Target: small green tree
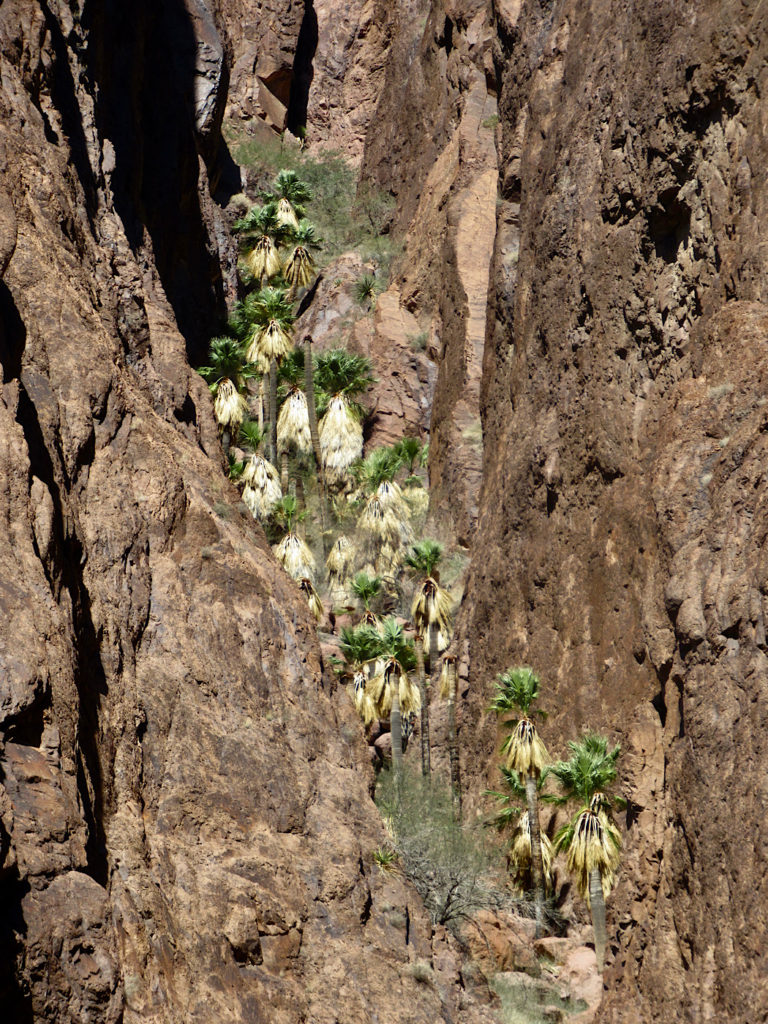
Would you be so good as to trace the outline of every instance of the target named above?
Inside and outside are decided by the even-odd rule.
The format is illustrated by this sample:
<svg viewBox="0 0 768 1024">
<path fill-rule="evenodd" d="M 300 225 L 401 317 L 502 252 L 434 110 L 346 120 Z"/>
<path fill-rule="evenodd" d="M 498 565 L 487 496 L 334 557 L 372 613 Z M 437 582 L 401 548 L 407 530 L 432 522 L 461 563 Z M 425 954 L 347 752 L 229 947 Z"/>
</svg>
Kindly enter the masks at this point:
<svg viewBox="0 0 768 1024">
<path fill-rule="evenodd" d="M 503 727 L 510 733 L 502 745 L 502 752 L 507 754 L 506 768 L 517 772 L 525 782 L 530 826 L 537 938 L 543 934 L 545 893 L 537 782 L 548 760 L 546 749 L 538 734 L 532 715 L 544 716 L 543 711 L 531 709 L 539 697 L 540 679 L 530 667 L 520 667 L 503 672 L 497 677 L 496 691 L 489 709 L 497 714 Z"/>
<path fill-rule="evenodd" d="M 591 909 L 598 967 L 602 974 L 607 941 L 605 900 L 613 885 L 620 860 L 621 836 L 611 817 L 611 808 L 625 805 L 624 801 L 610 793 L 617 777 L 616 765 L 620 754 L 619 744 L 609 751 L 607 738 L 596 733 L 589 733 L 580 740 L 569 742 L 571 757 L 552 766 L 551 771 L 562 787 L 563 793 L 560 798 L 548 798 L 555 803 L 579 802 L 579 809 L 573 818 L 559 830 L 555 838 L 555 849 L 566 852 L 568 869 L 574 875 L 580 892 Z"/>
</svg>

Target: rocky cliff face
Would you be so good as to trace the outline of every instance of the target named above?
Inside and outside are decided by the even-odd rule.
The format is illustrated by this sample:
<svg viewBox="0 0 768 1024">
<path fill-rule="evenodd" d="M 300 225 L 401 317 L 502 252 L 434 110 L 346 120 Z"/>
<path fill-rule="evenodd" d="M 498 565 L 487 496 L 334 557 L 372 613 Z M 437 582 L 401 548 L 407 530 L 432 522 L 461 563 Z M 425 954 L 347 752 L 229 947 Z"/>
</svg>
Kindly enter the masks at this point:
<svg viewBox="0 0 768 1024">
<path fill-rule="evenodd" d="M 431 928 L 412 890 L 372 866 L 384 833 L 371 800 L 367 752 L 346 698 L 323 673 L 316 638 L 295 586 L 277 569 L 268 547 L 226 479 L 207 389 L 188 363 L 199 355 L 223 308 L 230 253 L 213 193 L 228 187 L 219 134 L 231 40 L 221 37 L 204 5 L 50 5 L 18 1 L 0 9 L 2 186 L 0 190 L 1 355 L 0 504 L 2 508 L 0 667 L 2 960 L 0 990 L 5 1011 L 16 1021 L 373 1021 L 380 1014 L 418 1021 L 482 1019 L 445 943 L 435 962 L 434 984 L 419 983 L 411 963 L 432 956 Z"/>
<path fill-rule="evenodd" d="M 634 7 L 596 1 L 549 6 L 496 2 L 494 55 L 500 83 L 501 147 L 499 229 L 495 245 L 494 300 L 485 355 L 482 398 L 485 451 L 480 517 L 465 619 L 471 654 L 470 716 L 465 725 L 468 765 L 493 763 L 493 725 L 481 712 L 494 673 L 513 661 L 531 663 L 541 671 L 554 717 L 546 728 L 555 748 L 586 724 L 606 728 L 623 743 L 623 774 L 630 798 L 624 867 L 609 913 L 613 948 L 601 1020 L 760 1020 L 767 1010 L 761 986 L 766 930 L 760 836 L 767 678 L 764 617 L 766 270 L 760 252 L 766 193 L 762 92 L 765 87 L 765 17 L 754 5 L 657 3 Z"/>
<path fill-rule="evenodd" d="M 432 527 L 474 550 L 461 618 L 463 771 L 471 806 L 496 771 L 496 729 L 484 711 L 495 672 L 516 661 L 535 664 L 547 687 L 549 745 L 556 752 L 587 723 L 623 741 L 622 778 L 630 798 L 621 881 L 609 905 L 609 957 L 601 1021 L 763 1020 L 766 933 L 760 829 L 765 803 L 764 449 L 768 319 L 761 225 L 765 219 L 765 18 L 758 5 L 667 0 L 631 7 L 608 0 L 567 0 L 554 6 L 520 0 L 365 3 L 344 19 L 332 3 L 84 3 L 7 0 L 0 8 L 0 360 L 3 370 L 0 441 L 0 739 L 1 998 L 17 1021 L 417 1021 L 485 1019 L 447 944 L 436 944 L 413 890 L 371 866 L 382 837 L 359 727 L 324 669 L 304 608 L 226 480 L 207 390 L 192 370 L 236 285 L 223 205 L 241 184 L 220 137 L 221 115 L 307 131 L 310 147 L 338 147 L 398 201 L 392 227 L 405 245 L 374 316 L 352 339 L 386 374 L 377 438 L 431 429 Z M 412 964 L 434 954 L 435 986 L 418 983 Z"/>
</svg>

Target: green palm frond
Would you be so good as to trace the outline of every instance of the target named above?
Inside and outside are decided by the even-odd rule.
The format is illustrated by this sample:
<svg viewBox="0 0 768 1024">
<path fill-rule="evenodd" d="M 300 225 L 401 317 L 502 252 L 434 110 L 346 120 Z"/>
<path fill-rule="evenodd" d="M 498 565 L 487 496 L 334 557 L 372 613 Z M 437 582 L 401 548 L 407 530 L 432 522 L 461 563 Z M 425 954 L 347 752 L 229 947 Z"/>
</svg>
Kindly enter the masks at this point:
<svg viewBox="0 0 768 1024">
<path fill-rule="evenodd" d="M 377 630 L 369 625 L 361 625 L 354 628 L 342 627 L 340 634 L 339 649 L 347 665 L 354 670 L 376 659 L 379 646 L 379 639 Z"/>
<path fill-rule="evenodd" d="M 422 452 L 422 445 L 418 438 L 412 437 L 405 437 L 396 442 L 394 447 L 403 465 L 409 466 L 409 475 L 413 475 L 414 467 Z"/>
<path fill-rule="evenodd" d="M 371 577 L 364 572 L 358 572 L 354 578 L 351 585 L 352 590 L 362 603 L 365 610 L 370 610 L 370 602 L 380 593 L 383 581 L 380 576 Z"/>
<path fill-rule="evenodd" d="M 355 475 L 359 483 L 370 493 L 376 492 L 382 483 L 392 482 L 401 464 L 399 457 L 392 447 L 382 446 L 371 451 L 367 457 L 359 462 L 355 468 Z"/>
<path fill-rule="evenodd" d="M 372 363 L 367 357 L 354 354 L 340 348 L 323 351 L 315 355 L 314 365 L 314 380 L 318 395 L 318 412 L 322 415 L 331 397 L 343 396 L 350 402 L 356 397 L 363 394 L 376 380 L 372 373 Z"/>
<path fill-rule="evenodd" d="M 403 627 L 394 618 L 390 617 L 382 622 L 379 628 L 379 656 L 397 663 L 404 672 L 412 671 L 416 665 L 416 657 L 413 642 L 406 637 Z"/>
<path fill-rule="evenodd" d="M 429 538 L 413 544 L 410 553 L 406 555 L 405 562 L 415 573 L 427 577 L 434 576 L 434 570 L 441 560 L 443 549 L 439 543 Z"/>
<path fill-rule="evenodd" d="M 277 175 L 273 183 L 271 191 L 263 194 L 264 201 L 276 203 L 281 199 L 286 199 L 296 208 L 300 205 L 311 201 L 314 196 L 312 189 L 307 183 L 301 180 L 295 171 L 288 169 L 282 169 Z"/>
<path fill-rule="evenodd" d="M 501 673 L 497 676 L 496 691 L 488 709 L 498 715 L 511 713 L 516 710 L 521 712 L 523 716 L 528 717 L 531 712 L 531 707 L 539 697 L 540 685 L 540 679 L 530 667 L 518 667 Z M 543 714 L 539 710 L 536 714 Z"/>
<path fill-rule="evenodd" d="M 202 375 L 207 382 L 212 385 L 225 378 L 230 378 L 239 390 L 244 381 L 256 375 L 256 370 L 247 360 L 243 344 L 238 339 L 226 336 L 212 338 L 209 348 L 208 364 L 199 368 L 198 372 Z"/>
<path fill-rule="evenodd" d="M 278 394 L 280 399 L 284 398 L 291 389 L 297 387 L 304 388 L 305 378 L 304 371 L 305 357 L 303 348 L 296 348 L 283 359 L 278 369 L 278 383 L 279 389 Z"/>
<path fill-rule="evenodd" d="M 302 219 L 299 224 L 299 227 L 292 232 L 290 237 L 290 241 L 292 245 L 310 249 L 319 249 L 323 244 L 323 239 L 317 235 L 315 227 L 306 219 Z"/>
<path fill-rule="evenodd" d="M 253 454 L 257 453 L 259 448 L 263 441 L 264 437 L 264 433 L 256 421 L 251 420 L 247 420 L 241 425 L 239 437 L 241 446 Z"/>
<path fill-rule="evenodd" d="M 609 752 L 607 738 L 596 733 L 589 733 L 580 740 L 569 742 L 570 757 L 568 761 L 562 761 L 552 766 L 552 775 L 558 779 L 566 799 L 577 799 L 587 807 L 596 793 L 604 794 L 604 799 L 610 799 L 607 794 L 617 777 L 617 761 L 620 754 L 620 744 Z"/>
</svg>

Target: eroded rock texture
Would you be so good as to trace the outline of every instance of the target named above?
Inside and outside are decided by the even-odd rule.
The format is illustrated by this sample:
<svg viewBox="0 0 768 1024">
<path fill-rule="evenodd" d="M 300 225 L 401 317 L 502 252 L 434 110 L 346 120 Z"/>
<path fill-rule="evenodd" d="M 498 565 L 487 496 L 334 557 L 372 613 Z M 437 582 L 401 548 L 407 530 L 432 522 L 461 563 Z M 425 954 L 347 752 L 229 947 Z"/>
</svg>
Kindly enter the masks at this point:
<svg viewBox="0 0 768 1024">
<path fill-rule="evenodd" d="M 768 1010 L 764 979 L 766 967 L 765 857 L 760 838 L 765 806 L 765 710 L 768 691 L 765 633 L 766 442 L 765 413 L 768 294 L 762 225 L 766 215 L 766 15 L 759 4 L 658 2 L 638 6 L 594 0 L 547 5 L 496 1 L 494 54 L 500 86 L 502 200 L 495 252 L 494 304 L 485 357 L 482 395 L 485 455 L 480 517 L 466 611 L 472 682 L 464 730 L 468 766 L 494 763 L 494 725 L 483 713 L 495 673 L 511 663 L 531 663 L 544 677 L 546 705 L 555 712 L 545 728 L 554 751 L 588 723 L 623 741 L 622 775 L 632 803 L 626 824 L 624 868 L 608 909 L 612 948 L 601 1021 L 759 1021 Z"/>
<path fill-rule="evenodd" d="M 371 799 L 366 749 L 346 696 L 324 676 L 314 632 L 299 592 L 281 570 L 226 478 L 207 388 L 188 363 L 199 355 L 224 307 L 222 268 L 231 259 L 209 183 L 219 175 L 218 122 L 229 41 L 220 42 L 205 4 L 44 4 L 7 0 L 0 9 L 0 147 L 0 290 L 2 386 L 0 405 L 0 769 L 0 998 L 8 1020 L 57 1022 L 356 1022 L 384 1018 L 423 1022 L 486 1019 L 459 984 L 458 963 L 443 942 L 434 986 L 417 981 L 411 962 L 432 957 L 431 927 L 412 890 L 373 867 L 373 852 L 385 839 Z"/>
</svg>

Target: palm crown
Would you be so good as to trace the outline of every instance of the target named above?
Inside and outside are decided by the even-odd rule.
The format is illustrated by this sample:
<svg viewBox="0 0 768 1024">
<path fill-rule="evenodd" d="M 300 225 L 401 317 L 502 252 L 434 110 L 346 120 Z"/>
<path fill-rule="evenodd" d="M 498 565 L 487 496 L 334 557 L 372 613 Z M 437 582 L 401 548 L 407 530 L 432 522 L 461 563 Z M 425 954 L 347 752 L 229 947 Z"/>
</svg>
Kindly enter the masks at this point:
<svg viewBox="0 0 768 1024">
<path fill-rule="evenodd" d="M 277 175 L 273 183 L 272 190 L 263 194 L 264 201 L 278 204 L 281 199 L 290 203 L 297 216 L 303 216 L 303 204 L 312 200 L 313 194 L 311 187 L 300 179 L 295 171 L 283 168 Z"/>
<path fill-rule="evenodd" d="M 370 360 L 366 357 L 350 353 L 343 349 L 334 349 L 321 352 L 315 357 L 314 380 L 318 395 L 318 414 L 323 415 L 331 398 L 342 396 L 348 405 L 354 406 L 354 399 L 365 392 L 375 381 Z"/>
<path fill-rule="evenodd" d="M 442 546 L 437 542 L 430 539 L 426 539 L 413 545 L 410 552 L 405 558 L 406 564 L 418 574 L 427 577 L 432 577 L 437 566 L 442 556 Z"/>
<path fill-rule="evenodd" d="M 500 716 L 512 715 L 519 711 L 522 717 L 503 718 L 502 725 L 511 731 L 502 747 L 502 753 L 507 753 L 507 768 L 517 771 L 523 776 L 539 776 L 547 761 L 548 755 L 530 715 L 534 714 L 545 715 L 541 710 L 532 711 L 532 706 L 539 697 L 540 679 L 530 667 L 522 667 L 502 672 L 497 678 L 496 691 L 489 709 Z"/>
<path fill-rule="evenodd" d="M 240 388 L 245 380 L 256 375 L 256 368 L 247 361 L 242 342 L 227 336 L 213 338 L 209 346 L 208 365 L 199 368 L 199 372 L 209 384 L 214 385 L 224 378 L 232 380 L 236 387 Z"/>
<path fill-rule="evenodd" d="M 378 576 L 371 577 L 363 572 L 359 572 L 354 578 L 352 582 L 352 589 L 355 594 L 361 601 L 366 612 L 370 611 L 370 601 L 377 596 L 381 590 L 382 584 L 382 579 Z"/>
</svg>

